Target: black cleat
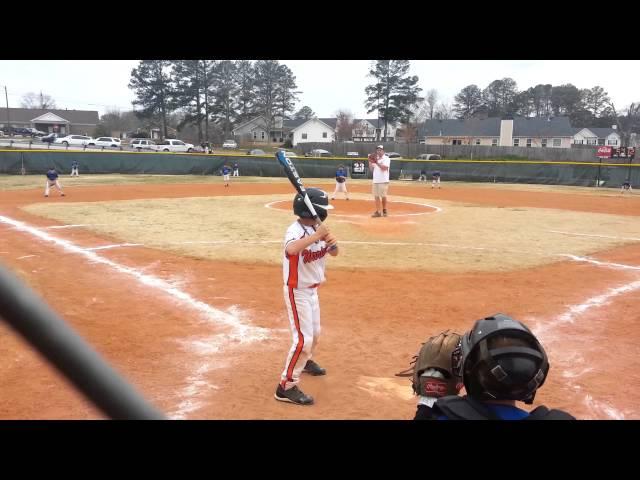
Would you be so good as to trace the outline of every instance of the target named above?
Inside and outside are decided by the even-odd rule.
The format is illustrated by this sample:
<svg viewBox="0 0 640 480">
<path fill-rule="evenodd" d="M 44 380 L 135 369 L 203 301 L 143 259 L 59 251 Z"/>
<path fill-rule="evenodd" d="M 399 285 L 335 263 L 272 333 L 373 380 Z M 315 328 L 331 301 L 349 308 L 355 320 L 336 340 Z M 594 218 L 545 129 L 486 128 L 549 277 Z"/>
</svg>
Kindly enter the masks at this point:
<svg viewBox="0 0 640 480">
<path fill-rule="evenodd" d="M 303 370 L 304 373 L 308 373 L 314 376 L 319 376 L 326 375 L 326 370 L 318 365 L 315 361 L 311 360 L 308 360 L 305 365 L 304 369 Z"/>
<path fill-rule="evenodd" d="M 312 397 L 305 394 L 296 386 L 286 390 L 280 385 L 278 385 L 276 392 L 274 396 L 276 400 L 285 402 L 292 403 L 299 405 L 311 405 L 315 402 Z"/>
</svg>

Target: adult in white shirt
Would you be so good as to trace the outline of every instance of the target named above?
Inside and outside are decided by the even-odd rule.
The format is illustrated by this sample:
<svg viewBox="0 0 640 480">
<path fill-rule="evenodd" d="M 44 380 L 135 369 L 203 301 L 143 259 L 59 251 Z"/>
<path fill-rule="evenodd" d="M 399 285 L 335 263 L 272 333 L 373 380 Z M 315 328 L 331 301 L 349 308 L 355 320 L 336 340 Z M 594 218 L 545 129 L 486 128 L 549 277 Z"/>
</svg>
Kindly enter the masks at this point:
<svg viewBox="0 0 640 480">
<path fill-rule="evenodd" d="M 376 210 L 371 217 L 387 217 L 387 197 L 389 182 L 390 164 L 391 160 L 384 152 L 384 146 L 378 145 L 376 149 L 376 153 L 369 155 L 369 167 L 373 173 L 373 193 L 376 205 Z"/>
</svg>

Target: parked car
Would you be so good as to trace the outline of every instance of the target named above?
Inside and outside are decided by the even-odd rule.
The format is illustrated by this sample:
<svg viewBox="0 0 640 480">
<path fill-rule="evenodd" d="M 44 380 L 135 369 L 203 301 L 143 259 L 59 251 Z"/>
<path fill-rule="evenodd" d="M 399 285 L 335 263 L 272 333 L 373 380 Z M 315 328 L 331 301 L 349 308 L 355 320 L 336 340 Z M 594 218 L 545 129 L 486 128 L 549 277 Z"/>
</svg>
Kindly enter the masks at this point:
<svg viewBox="0 0 640 480">
<path fill-rule="evenodd" d="M 56 137 L 52 143 L 58 144 L 62 144 L 66 146 L 72 145 L 77 146 L 91 146 L 95 145 L 95 141 L 92 137 L 81 135 L 69 135 L 62 137 Z"/>
<path fill-rule="evenodd" d="M 32 137 L 40 137 L 46 135 L 46 132 L 41 131 L 34 128 L 26 128 L 27 131 L 29 131 Z"/>
<path fill-rule="evenodd" d="M 330 157 L 332 156 L 331 152 L 328 151 L 323 149 L 315 149 L 305 154 L 305 156 L 310 157 Z"/>
<path fill-rule="evenodd" d="M 148 139 L 131 139 L 129 146 L 133 149 L 138 151 L 145 150 L 154 150 L 157 144 L 153 141 Z"/>
<path fill-rule="evenodd" d="M 390 159 L 401 159 L 403 158 L 399 153 L 395 152 L 388 152 L 387 154 Z"/>
<path fill-rule="evenodd" d="M 361 155 L 357 152 L 347 152 L 346 155 L 346 157 L 358 157 Z"/>
<path fill-rule="evenodd" d="M 297 158 L 298 156 L 295 152 L 291 151 L 287 151 L 283 149 L 279 149 L 280 151 L 284 151 L 283 152 L 287 158 Z"/>
<path fill-rule="evenodd" d="M 157 144 L 154 148 L 155 150 L 165 152 L 184 152 L 191 153 L 195 148 L 193 144 L 183 142 L 179 140 L 175 139 L 167 139 Z"/>
<path fill-rule="evenodd" d="M 266 154 L 263 150 L 257 149 L 252 149 L 247 152 L 248 155 L 266 155 Z"/>
<path fill-rule="evenodd" d="M 417 157 L 415 157 L 419 160 L 440 160 L 441 158 L 441 156 L 437 154 L 422 154 Z"/>
<path fill-rule="evenodd" d="M 103 147 L 101 146 L 108 147 L 120 147 L 121 145 L 121 141 L 119 138 L 111 137 L 98 137 L 95 141 L 95 145 L 98 146 Z"/>
<path fill-rule="evenodd" d="M 57 134 L 55 133 L 50 133 L 50 134 L 40 137 L 40 140 L 45 143 L 54 143 L 54 141 L 57 137 Z"/>
<path fill-rule="evenodd" d="M 31 132 L 29 129 L 21 127 L 10 127 L 12 128 L 7 128 L 6 133 L 5 131 L 6 134 L 16 136 L 14 135 L 27 136 L 32 136 Z"/>
<path fill-rule="evenodd" d="M 234 149 L 238 147 L 238 144 L 233 140 L 225 140 L 222 146 L 223 149 L 226 148 Z"/>
</svg>

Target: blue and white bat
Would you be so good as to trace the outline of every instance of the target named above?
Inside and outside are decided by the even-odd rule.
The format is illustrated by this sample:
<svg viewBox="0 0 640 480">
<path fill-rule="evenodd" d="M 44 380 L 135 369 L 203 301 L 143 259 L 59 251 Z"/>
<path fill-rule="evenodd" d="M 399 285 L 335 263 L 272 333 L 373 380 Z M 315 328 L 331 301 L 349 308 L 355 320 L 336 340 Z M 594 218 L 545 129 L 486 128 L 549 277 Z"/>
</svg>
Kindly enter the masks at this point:
<svg viewBox="0 0 640 480">
<path fill-rule="evenodd" d="M 307 193 L 302 180 L 299 175 L 292 161 L 285 155 L 284 151 L 279 150 L 275 155 L 278 162 L 282 165 L 289 180 L 296 190 L 302 197 L 307 207 L 316 221 L 321 224 L 322 223 Z M 336 244 L 331 249 L 338 248 Z"/>
</svg>

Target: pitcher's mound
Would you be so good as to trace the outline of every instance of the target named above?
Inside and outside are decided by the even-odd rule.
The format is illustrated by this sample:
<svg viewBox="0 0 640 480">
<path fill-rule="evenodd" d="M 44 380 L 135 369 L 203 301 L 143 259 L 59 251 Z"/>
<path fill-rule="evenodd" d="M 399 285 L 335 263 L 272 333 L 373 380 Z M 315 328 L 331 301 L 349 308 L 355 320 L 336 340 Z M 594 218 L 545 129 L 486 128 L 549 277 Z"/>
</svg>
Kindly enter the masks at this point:
<svg viewBox="0 0 640 480">
<path fill-rule="evenodd" d="M 375 210 L 375 202 L 371 200 L 349 199 L 351 200 L 339 199 L 329 201 L 334 208 L 330 212 L 330 216 L 357 217 L 363 217 L 370 216 Z M 422 215 L 442 211 L 439 207 L 417 202 L 393 201 L 388 201 L 387 208 L 389 217 L 393 217 L 415 215 Z M 268 204 L 267 207 L 286 211 L 291 211 L 292 207 L 292 203 L 289 199 L 285 201 L 279 201 Z"/>
</svg>

